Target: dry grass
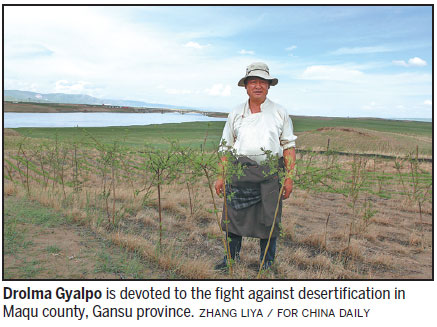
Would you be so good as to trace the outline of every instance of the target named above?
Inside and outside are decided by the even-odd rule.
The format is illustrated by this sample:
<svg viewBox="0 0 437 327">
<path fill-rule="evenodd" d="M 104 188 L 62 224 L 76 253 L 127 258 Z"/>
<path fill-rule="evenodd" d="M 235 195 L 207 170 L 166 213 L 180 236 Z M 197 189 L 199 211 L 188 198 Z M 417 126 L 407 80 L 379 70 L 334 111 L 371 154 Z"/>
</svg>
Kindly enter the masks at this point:
<svg viewBox="0 0 437 327">
<path fill-rule="evenodd" d="M 381 154 L 393 156 L 403 156 L 407 152 L 415 152 L 418 145 L 421 157 L 428 158 L 432 158 L 432 137 L 409 135 L 395 133 L 383 132 L 361 128 L 327 127 L 298 134 L 297 146 L 302 149 L 311 149 L 317 151 L 326 150 L 328 144 L 327 140 L 329 139 L 329 150 L 350 152 L 350 149 L 356 149 L 357 153 Z M 314 147 L 314 144 L 323 144 L 323 146 Z"/>
<path fill-rule="evenodd" d="M 290 199 L 283 203 L 282 236 L 278 243 L 277 260 L 272 270 L 262 275 L 262 278 L 295 279 L 368 279 L 377 278 L 400 279 L 405 278 L 428 279 L 432 277 L 432 201 L 426 201 L 422 207 L 422 216 L 420 220 L 418 208 L 404 192 L 402 186 L 396 176 L 397 172 L 390 160 L 372 159 L 365 168 L 370 172 L 383 172 L 391 175 L 392 179 L 382 187 L 392 196 L 386 198 L 361 194 L 357 201 L 358 210 L 355 216 L 348 204 L 348 197 L 338 193 L 296 187 Z M 83 178 L 80 192 L 75 192 L 71 184 L 65 185 L 65 195 L 60 184 L 45 186 L 34 181 L 29 182 L 29 193 L 23 175 L 13 174 L 15 184 L 8 180 L 4 180 L 4 196 L 28 197 L 77 221 L 114 243 L 140 254 L 144 259 L 155 263 L 175 276 L 190 279 L 232 278 L 243 279 L 256 279 L 259 262 L 259 240 L 244 238 L 240 261 L 236 264 L 233 276 L 213 271 L 214 263 L 223 257 L 222 236 L 218 228 L 208 187 L 204 177 L 192 186 L 192 214 L 186 184 L 173 183 L 162 187 L 162 201 L 164 238 L 160 249 L 158 248 L 159 226 L 156 189 L 152 188 L 146 198 L 144 192 L 138 195 L 133 192 L 131 184 L 119 177 L 116 183 L 116 197 L 109 193 L 108 201 L 110 205 L 108 213 L 102 191 L 102 177 L 90 170 Z M 362 219 L 362 207 L 366 199 L 370 199 L 376 212 L 366 224 Z M 346 170 L 350 169 L 352 157 L 338 157 L 336 163 Z M 432 174 L 432 164 L 421 163 L 420 169 Z M 327 159 L 319 155 L 314 158 L 315 163 L 323 165 Z M 111 221 L 113 199 L 115 204 L 115 225 Z M 135 183 L 140 183 L 148 176 L 136 176 Z M 220 209 L 224 200 L 215 197 L 216 203 Z M 404 166 L 402 171 L 408 175 L 408 167 Z M 371 187 L 377 187 L 375 180 Z M 71 169 L 65 173 L 72 175 Z M 95 161 L 95 154 L 90 157 Z M 11 153 L 5 152 L 7 158 Z"/>
</svg>

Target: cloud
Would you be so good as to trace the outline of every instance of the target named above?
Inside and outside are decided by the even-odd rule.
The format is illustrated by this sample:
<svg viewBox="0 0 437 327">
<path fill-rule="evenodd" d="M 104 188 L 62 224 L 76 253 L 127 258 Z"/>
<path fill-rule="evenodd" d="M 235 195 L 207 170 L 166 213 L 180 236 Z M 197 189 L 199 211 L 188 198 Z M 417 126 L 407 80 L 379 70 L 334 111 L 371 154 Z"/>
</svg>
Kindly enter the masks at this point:
<svg viewBox="0 0 437 327">
<path fill-rule="evenodd" d="M 211 88 L 205 90 L 205 91 L 208 95 L 217 96 L 223 96 L 223 97 L 232 95 L 231 94 L 231 86 L 229 85 L 218 84 L 214 84 Z"/>
<path fill-rule="evenodd" d="M 410 66 L 426 66 L 427 64 L 428 63 L 424 60 L 418 57 L 410 58 L 408 62 Z"/>
<path fill-rule="evenodd" d="M 403 60 L 393 60 L 392 63 L 399 66 L 408 67 L 422 67 L 427 65 L 427 62 L 419 57 L 409 58 L 408 62 L 406 62 Z"/>
<path fill-rule="evenodd" d="M 191 90 L 183 89 L 166 89 L 166 91 L 168 94 L 177 95 L 182 95 L 191 94 L 192 92 Z"/>
<path fill-rule="evenodd" d="M 393 60 L 392 63 L 396 65 L 401 66 L 408 67 L 408 64 L 403 60 Z"/>
<path fill-rule="evenodd" d="M 70 82 L 66 80 L 58 80 L 55 84 L 55 92 L 58 93 L 63 93 L 76 94 L 83 93 L 87 91 L 88 87 L 91 83 L 82 81 L 74 82 Z"/>
<path fill-rule="evenodd" d="M 307 67 L 301 76 L 303 79 L 314 80 L 321 80 L 344 81 L 354 81 L 358 78 L 362 77 L 364 75 L 361 71 L 343 66 L 316 65 Z"/>
<path fill-rule="evenodd" d="M 192 48 L 197 49 L 203 49 L 210 46 L 210 44 L 204 45 L 202 45 L 198 43 L 193 41 L 190 41 L 185 44 L 184 43 L 184 47 Z"/>
<path fill-rule="evenodd" d="M 251 50 L 247 50 L 243 49 L 239 51 L 240 54 L 245 55 L 254 55 L 255 53 L 255 52 Z"/>
<path fill-rule="evenodd" d="M 430 100 L 426 100 L 425 99 L 424 104 L 428 106 L 432 106 L 432 101 Z"/>
<path fill-rule="evenodd" d="M 37 57 L 51 56 L 55 53 L 43 44 L 30 41 L 20 42 L 21 41 L 12 40 L 8 45 L 5 50 L 5 55 L 11 58 L 18 59 L 16 58 L 25 59 L 31 59 Z"/>
<path fill-rule="evenodd" d="M 372 101 L 391 109 L 402 103 L 406 108 L 419 108 L 426 117 L 432 108 L 423 101 L 432 98 L 432 84 L 431 63 L 418 72 L 410 68 L 401 73 L 385 70 L 386 58 L 372 56 L 372 62 L 357 61 L 349 62 L 342 60 L 329 62 L 323 47 L 325 34 L 310 41 L 321 51 L 313 56 L 291 61 L 285 58 L 303 47 L 289 38 L 290 32 L 282 36 L 287 42 L 275 53 L 263 52 L 263 57 L 258 57 L 259 51 L 256 47 L 242 49 L 241 39 L 252 35 L 253 27 L 261 23 L 246 13 L 248 8 L 239 8 L 233 16 L 235 7 L 230 8 L 222 7 L 219 13 L 215 7 L 159 7 L 51 6 L 42 7 L 24 6 L 4 7 L 4 87 L 46 93 L 58 92 L 83 93 L 103 98 L 119 98 L 196 107 L 213 107 L 227 110 L 247 98 L 244 88 L 237 88 L 235 84 L 243 76 L 249 61 L 266 61 L 280 80 L 279 86 L 271 89 L 268 94 L 291 110 L 302 114 L 359 115 L 360 106 L 370 105 Z M 430 44 L 427 52 L 408 53 L 400 51 L 387 62 L 393 67 L 391 59 L 405 59 L 404 65 L 418 66 L 431 50 Z M 386 52 L 400 46 L 393 41 L 389 47 L 337 47 L 338 54 Z M 188 12 L 202 17 L 200 21 L 190 22 Z M 313 44 L 307 43 L 305 48 L 311 51 Z M 180 9 L 186 13 L 182 23 Z M 410 51 L 414 45 L 405 41 Z M 342 35 L 335 35 L 337 42 Z M 385 114 L 391 118 L 397 114 Z M 309 27 L 302 25 L 302 31 Z"/>
<path fill-rule="evenodd" d="M 363 105 L 361 108 L 367 111 L 378 110 L 383 110 L 384 108 L 384 106 L 378 104 L 374 101 L 373 101 L 368 104 Z"/>
<path fill-rule="evenodd" d="M 369 46 L 367 47 L 356 47 L 348 48 L 346 47 L 338 49 L 332 52 L 330 54 L 339 55 L 362 54 L 377 53 L 388 52 L 393 51 L 393 50 L 384 46 Z"/>
<path fill-rule="evenodd" d="M 297 48 L 297 46 L 295 45 L 291 45 L 293 46 L 290 46 L 284 49 L 288 52 L 289 52 L 289 56 L 294 57 L 294 54 L 291 52 Z"/>
<path fill-rule="evenodd" d="M 411 117 L 411 112 L 415 113 L 416 117 L 428 117 L 432 114 L 431 106 L 422 104 L 424 100 L 431 100 L 432 88 L 432 74 L 428 73 L 406 72 L 394 74 L 390 72 L 386 73 L 372 69 L 365 70 L 358 66 L 351 65 L 326 66 L 322 68 L 309 66 L 304 68 L 300 73 L 296 70 L 287 74 L 298 77 L 288 81 L 284 81 L 276 88 L 271 88 L 272 96 L 283 99 L 280 103 L 288 109 L 290 114 L 301 115 L 316 115 L 322 111 L 322 115 L 331 116 L 335 115 L 355 117 L 359 116 L 384 117 Z M 404 109 L 397 106 L 403 105 Z M 333 74 L 342 74 L 337 76 Z"/>
</svg>

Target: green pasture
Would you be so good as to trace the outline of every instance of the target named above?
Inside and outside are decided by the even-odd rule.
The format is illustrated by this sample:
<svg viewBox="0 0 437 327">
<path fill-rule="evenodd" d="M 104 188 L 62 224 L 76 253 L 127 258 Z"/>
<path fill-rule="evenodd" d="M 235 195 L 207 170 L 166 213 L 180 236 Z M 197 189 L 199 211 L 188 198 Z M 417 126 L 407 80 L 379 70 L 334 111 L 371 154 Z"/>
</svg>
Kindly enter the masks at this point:
<svg viewBox="0 0 437 327">
<path fill-rule="evenodd" d="M 176 140 L 182 145 L 200 149 L 204 144 L 207 150 L 216 149 L 220 139 L 225 122 L 189 122 L 185 123 L 164 124 L 140 126 L 85 128 L 78 127 L 72 128 L 20 128 L 14 129 L 24 137 L 31 138 L 46 139 L 62 141 L 74 141 L 91 145 L 96 141 L 106 144 L 118 143 L 129 147 L 142 148 L 146 143 L 151 144 L 159 148 L 164 148 L 168 146 L 168 140 Z M 349 118 L 298 117 L 293 117 L 294 133 L 299 133 L 316 130 L 325 127 L 336 127 L 359 128 L 377 131 L 394 133 L 404 136 L 432 137 L 432 123 L 408 121 L 395 121 L 379 119 Z M 9 147 L 5 143 L 5 148 Z"/>
<path fill-rule="evenodd" d="M 302 132 L 314 130 L 325 127 L 338 127 L 357 128 L 361 128 L 383 132 L 387 132 L 405 134 L 420 136 L 432 136 L 432 123 L 428 122 L 408 121 L 403 121 L 389 120 L 374 118 L 352 118 L 330 117 L 306 117 L 298 116 L 292 117 L 295 132 Z"/>
<path fill-rule="evenodd" d="M 136 148 L 140 148 L 147 144 L 151 144 L 156 147 L 161 148 L 166 148 L 169 144 L 169 140 L 176 140 L 182 145 L 200 149 L 204 144 L 209 151 L 216 148 L 222 133 L 224 122 L 190 122 L 186 123 L 163 124 L 140 126 L 118 127 L 103 127 L 83 128 L 79 127 L 71 128 L 19 128 L 15 129 L 23 136 L 31 138 L 44 138 L 61 142 L 66 141 L 76 141 L 84 144 L 88 144 L 92 145 L 95 141 L 106 144 L 111 144 L 117 142 L 126 146 Z"/>
</svg>

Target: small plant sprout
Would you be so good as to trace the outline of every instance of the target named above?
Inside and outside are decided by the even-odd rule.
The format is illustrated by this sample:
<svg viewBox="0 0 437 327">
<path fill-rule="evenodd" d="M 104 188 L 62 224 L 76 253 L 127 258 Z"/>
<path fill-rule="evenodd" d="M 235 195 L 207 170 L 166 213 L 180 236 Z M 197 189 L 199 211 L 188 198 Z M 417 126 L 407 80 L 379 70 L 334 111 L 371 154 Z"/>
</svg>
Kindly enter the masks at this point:
<svg viewBox="0 0 437 327">
<path fill-rule="evenodd" d="M 266 255 L 268 251 L 273 233 L 276 226 L 276 221 L 278 214 L 281 201 L 287 181 L 288 179 L 291 183 L 294 173 L 295 163 L 296 158 L 291 153 L 284 151 L 284 169 L 280 169 L 278 163 L 278 155 L 272 155 L 272 152 L 261 148 L 264 153 L 266 157 L 264 164 L 269 167 L 269 172 L 266 174 L 277 174 L 281 185 L 278 197 L 273 220 L 268 239 L 267 244 L 259 268 L 257 278 L 259 279 L 263 270 L 265 261 Z"/>
<path fill-rule="evenodd" d="M 172 141 L 168 150 L 154 148 L 150 145 L 146 145 L 144 151 L 144 155 L 147 159 L 146 164 L 146 169 L 150 172 L 155 175 L 154 184 L 157 188 L 158 196 L 159 228 L 159 251 L 161 251 L 162 243 L 162 215 L 161 192 L 161 185 L 168 184 L 178 178 L 181 172 L 181 158 L 177 154 L 177 144 L 173 141 Z"/>
</svg>

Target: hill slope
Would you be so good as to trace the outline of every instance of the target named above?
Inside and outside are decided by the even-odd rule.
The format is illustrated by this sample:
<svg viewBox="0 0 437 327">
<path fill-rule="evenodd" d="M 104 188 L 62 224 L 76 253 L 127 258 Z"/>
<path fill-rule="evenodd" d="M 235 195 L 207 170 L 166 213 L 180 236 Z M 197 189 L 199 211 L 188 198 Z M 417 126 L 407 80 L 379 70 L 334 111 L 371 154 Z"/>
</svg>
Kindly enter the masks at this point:
<svg viewBox="0 0 437 327">
<path fill-rule="evenodd" d="M 4 97 L 5 101 L 35 102 L 48 103 L 80 104 L 100 105 L 105 104 L 116 106 L 146 107 L 163 108 L 193 109 L 193 108 L 177 106 L 166 104 L 151 103 L 139 101 L 111 99 L 102 99 L 82 94 L 50 93 L 46 94 L 27 91 L 13 90 L 4 90 Z"/>
</svg>

